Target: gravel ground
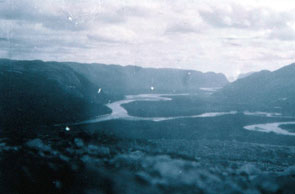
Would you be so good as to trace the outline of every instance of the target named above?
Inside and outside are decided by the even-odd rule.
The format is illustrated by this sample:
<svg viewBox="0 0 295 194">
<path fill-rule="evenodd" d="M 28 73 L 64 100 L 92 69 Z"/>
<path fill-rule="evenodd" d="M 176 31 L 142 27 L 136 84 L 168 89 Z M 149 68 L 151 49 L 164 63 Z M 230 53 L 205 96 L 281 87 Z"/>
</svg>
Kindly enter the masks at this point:
<svg viewBox="0 0 295 194">
<path fill-rule="evenodd" d="M 1 170 L 0 175 L 0 190 L 4 193 L 138 193 L 293 193 L 295 189 L 295 148 L 291 146 L 279 146 L 231 141 L 205 140 L 196 141 L 190 140 L 142 140 L 120 139 L 104 134 L 94 134 L 65 132 L 54 135 L 41 135 L 37 137 L 24 139 L 18 144 L 7 138 L 0 139 Z"/>
</svg>

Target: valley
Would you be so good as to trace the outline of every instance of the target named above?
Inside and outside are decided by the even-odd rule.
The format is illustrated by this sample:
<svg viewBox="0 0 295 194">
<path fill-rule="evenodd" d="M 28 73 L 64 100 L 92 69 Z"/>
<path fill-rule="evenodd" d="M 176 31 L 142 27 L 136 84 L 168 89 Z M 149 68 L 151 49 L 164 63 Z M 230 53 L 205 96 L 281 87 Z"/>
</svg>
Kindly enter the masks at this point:
<svg viewBox="0 0 295 194">
<path fill-rule="evenodd" d="M 39 193 L 45 190 L 49 193 L 201 193 L 219 193 L 222 189 L 228 193 L 289 193 L 294 190 L 295 148 L 294 130 L 295 121 L 291 103 L 287 104 L 292 98 L 293 90 L 272 97 L 269 90 L 265 99 L 287 99 L 262 102 L 258 100 L 254 103 L 250 98 L 232 99 L 244 94 L 239 85 L 245 89 L 245 84 L 253 79 L 262 79 L 255 73 L 233 83 L 229 83 L 222 87 L 205 83 L 202 87 L 197 85 L 194 89 L 188 90 L 185 86 L 193 87 L 192 82 L 182 82 L 176 88 L 170 80 L 162 82 L 158 79 L 147 76 L 145 83 L 128 88 L 121 80 L 129 79 L 133 82 L 140 82 L 140 78 L 145 70 L 140 69 L 140 75 L 136 78 L 132 77 L 135 67 L 114 67 L 126 73 L 118 80 L 110 78 L 104 80 L 92 72 L 103 70 L 110 73 L 115 70 L 102 65 L 97 69 L 91 65 L 87 66 L 88 70 L 82 73 L 76 69 L 83 65 L 74 63 L 77 67 L 71 67 L 72 63 L 64 63 L 32 61 L 16 61 L 2 60 L 1 71 L 1 116 L 0 163 L 2 167 L 0 173 L 0 190 L 6 193 Z M 248 89 L 246 94 L 253 99 L 262 99 L 260 90 Z M 188 76 L 185 72 L 179 71 L 179 77 Z M 31 107 L 25 106 L 28 101 Z"/>
</svg>

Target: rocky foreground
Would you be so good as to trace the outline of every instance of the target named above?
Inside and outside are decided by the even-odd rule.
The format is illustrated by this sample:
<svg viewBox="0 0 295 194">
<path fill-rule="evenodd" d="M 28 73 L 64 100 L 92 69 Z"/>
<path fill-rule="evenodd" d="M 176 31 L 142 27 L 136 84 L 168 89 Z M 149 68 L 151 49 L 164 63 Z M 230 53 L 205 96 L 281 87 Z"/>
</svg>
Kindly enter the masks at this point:
<svg viewBox="0 0 295 194">
<path fill-rule="evenodd" d="M 71 130 L 49 135 L 45 133 L 36 137 L 15 140 L 10 138 L 2 138 L 0 142 L 1 167 L 0 178 L 0 190 L 4 193 L 138 193 L 292 193 L 295 189 L 295 147 L 243 143 L 232 141 L 204 140 L 195 141 L 185 140 L 152 140 L 146 141 L 120 139 L 104 134 L 91 134 L 77 130 Z"/>
</svg>

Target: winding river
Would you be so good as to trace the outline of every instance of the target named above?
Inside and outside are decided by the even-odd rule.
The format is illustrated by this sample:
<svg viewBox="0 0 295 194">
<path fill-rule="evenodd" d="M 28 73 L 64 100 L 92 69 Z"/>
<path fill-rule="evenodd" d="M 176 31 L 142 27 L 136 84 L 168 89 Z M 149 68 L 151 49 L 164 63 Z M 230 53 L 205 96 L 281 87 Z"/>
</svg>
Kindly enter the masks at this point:
<svg viewBox="0 0 295 194">
<path fill-rule="evenodd" d="M 113 102 L 106 105 L 108 107 L 112 110 L 111 114 L 102 115 L 91 119 L 80 122 L 75 123 L 70 125 L 78 125 L 85 124 L 98 123 L 103 121 L 114 120 L 131 120 L 135 121 L 139 120 L 148 121 L 152 121 L 157 122 L 169 120 L 191 118 L 201 118 L 214 117 L 226 115 L 233 115 L 238 113 L 237 111 L 221 112 L 210 112 L 196 115 L 184 116 L 160 117 L 141 117 L 129 115 L 128 112 L 122 105 L 137 101 L 168 101 L 172 100 L 171 96 L 187 95 L 189 94 L 142 94 L 138 95 L 129 95 L 125 97 L 125 99 Z M 244 127 L 245 130 L 262 132 L 269 133 L 271 132 L 282 135 L 288 135 L 295 136 L 295 132 L 290 132 L 286 130 L 281 128 L 280 126 L 286 124 L 295 124 L 295 122 L 274 122 L 276 123 L 257 124 L 245 126 Z M 278 113 L 256 112 L 250 112 L 246 111 L 242 114 L 250 116 L 270 117 L 283 118 L 292 118 L 290 117 L 285 117 Z"/>
<path fill-rule="evenodd" d="M 113 102 L 106 105 L 106 106 L 112 110 L 112 113 L 110 114 L 99 116 L 95 118 L 88 120 L 76 123 L 75 122 L 76 125 L 85 124 L 96 123 L 104 121 L 120 119 L 123 120 L 142 120 L 158 122 L 161 121 L 177 119 L 191 118 L 212 117 L 220 116 L 225 115 L 234 114 L 238 113 L 236 111 L 224 112 L 210 112 L 196 115 L 184 116 L 162 117 L 140 117 L 129 115 L 128 112 L 122 105 L 137 101 L 168 101 L 172 100 L 171 96 L 189 95 L 187 94 L 141 94 L 139 95 L 128 95 L 125 99 Z"/>
<path fill-rule="evenodd" d="M 294 132 L 290 132 L 282 128 L 281 129 L 281 125 L 295 125 L 295 122 L 275 122 L 275 123 L 257 124 L 245 126 L 244 129 L 252 131 L 256 131 L 270 133 L 272 132 L 276 134 L 285 135 L 295 136 L 295 134 Z"/>
</svg>

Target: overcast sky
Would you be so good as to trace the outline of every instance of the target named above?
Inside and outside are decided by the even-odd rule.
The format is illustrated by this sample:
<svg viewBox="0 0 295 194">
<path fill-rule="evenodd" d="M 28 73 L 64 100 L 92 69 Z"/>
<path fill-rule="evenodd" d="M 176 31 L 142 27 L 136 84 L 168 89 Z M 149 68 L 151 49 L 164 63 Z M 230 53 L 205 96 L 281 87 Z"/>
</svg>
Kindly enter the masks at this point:
<svg viewBox="0 0 295 194">
<path fill-rule="evenodd" d="M 295 62 L 295 0 L 174 0 L 55 0 L 0 0 L 0 58 L 35 59 L 65 61 L 94 62 L 113 64 L 192 69 L 203 71 L 212 71 L 225 73 L 229 77 L 235 77 L 240 73 L 265 69 L 273 70 L 285 65 Z"/>
</svg>

